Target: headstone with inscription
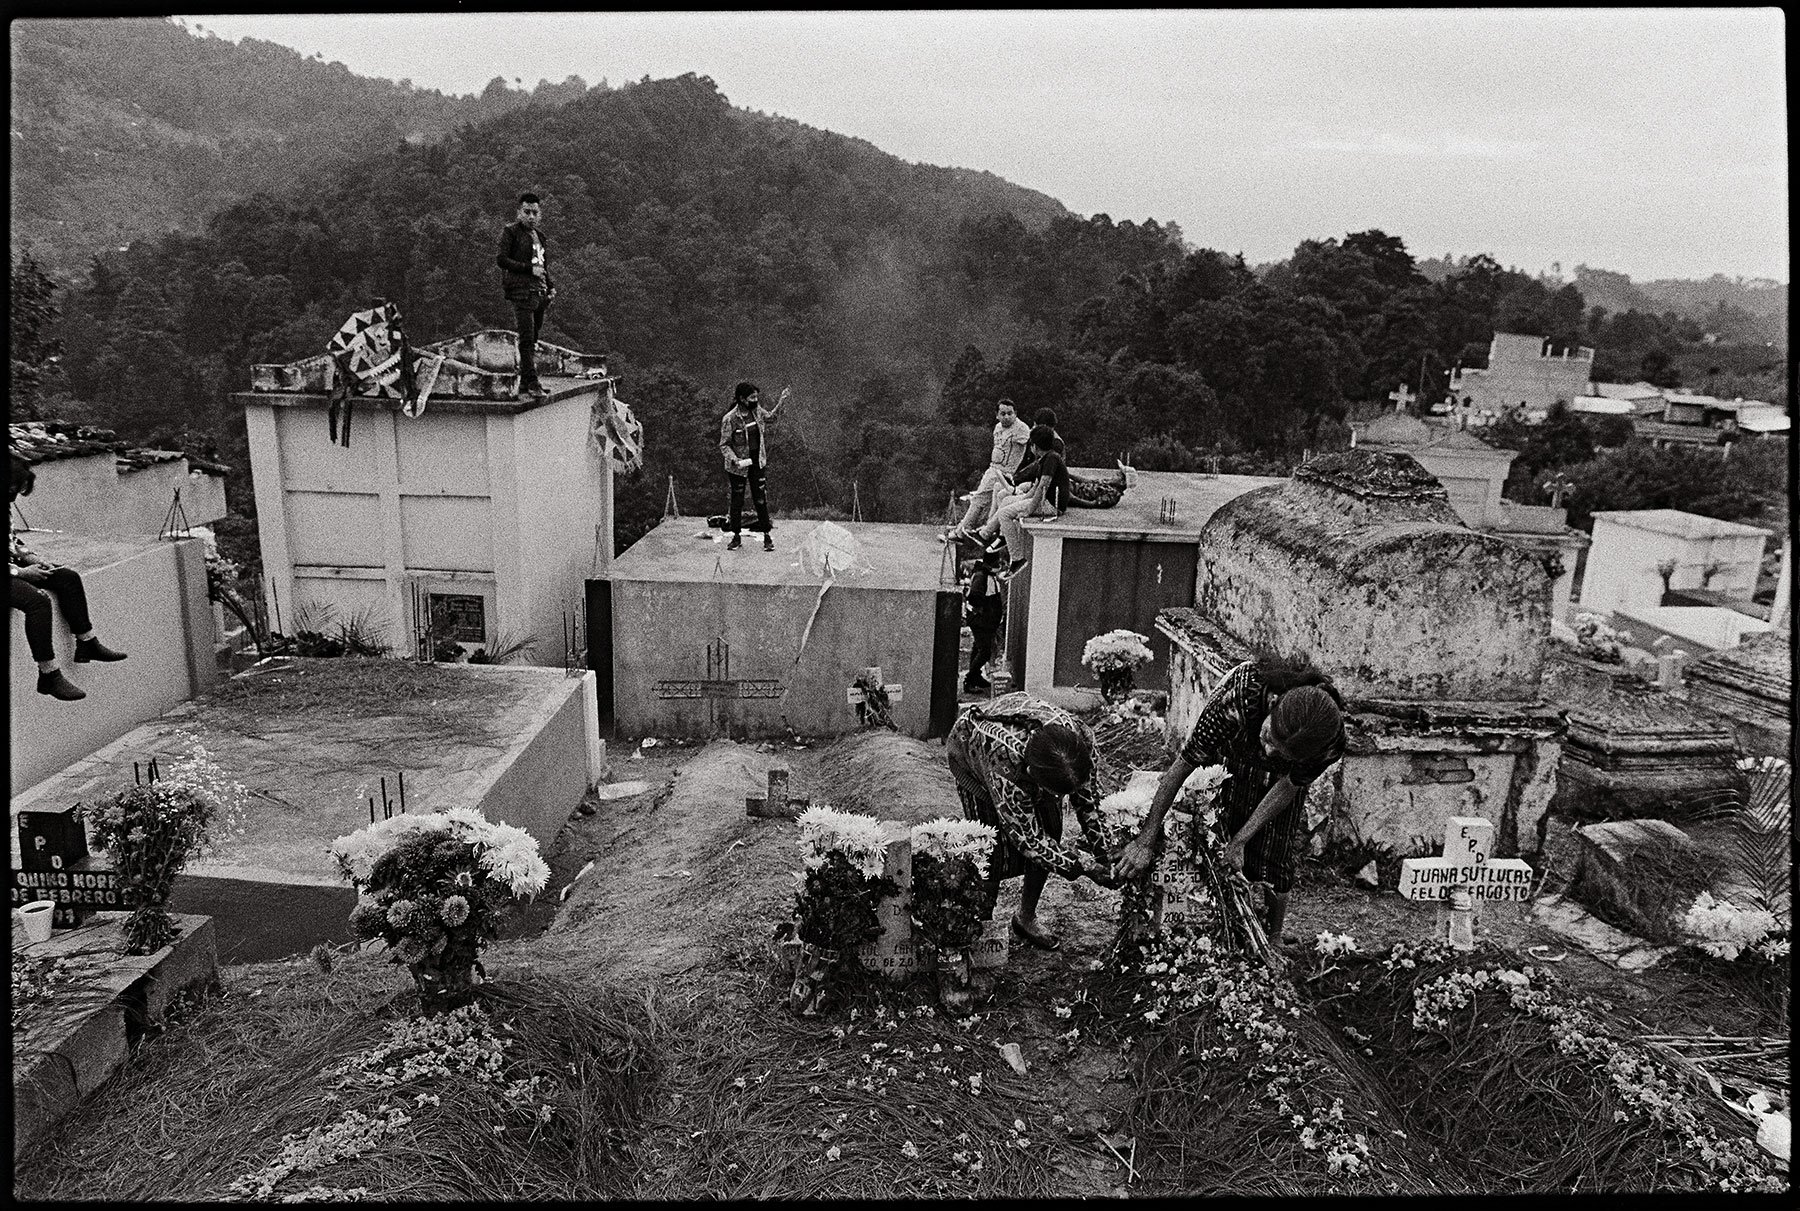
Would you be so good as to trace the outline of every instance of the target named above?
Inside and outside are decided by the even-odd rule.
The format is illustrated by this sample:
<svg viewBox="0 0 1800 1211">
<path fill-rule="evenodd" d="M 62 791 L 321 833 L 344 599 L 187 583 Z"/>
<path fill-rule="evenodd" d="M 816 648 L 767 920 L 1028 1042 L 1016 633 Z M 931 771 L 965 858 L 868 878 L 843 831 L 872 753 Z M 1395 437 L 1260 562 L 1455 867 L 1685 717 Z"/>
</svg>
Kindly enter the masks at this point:
<svg viewBox="0 0 1800 1211">
<path fill-rule="evenodd" d="M 20 851 L 19 867 L 12 872 L 11 903 L 14 907 L 36 900 L 50 899 L 57 903 L 53 923 L 57 929 L 78 926 L 93 909 L 120 911 L 125 909 L 116 873 L 98 864 L 89 852 L 81 804 L 61 808 L 18 812 Z"/>
<path fill-rule="evenodd" d="M 1458 925 L 1471 927 L 1474 904 L 1480 900 L 1521 902 L 1530 898 L 1532 870 L 1522 858 L 1490 858 L 1494 825 L 1482 817 L 1450 817 L 1446 823 L 1444 854 L 1439 857 L 1403 859 L 1398 890 L 1407 899 L 1450 903 L 1454 910 L 1463 904 L 1464 910 L 1453 911 L 1449 921 L 1440 923 L 1449 929 L 1451 942 L 1460 945 Z M 1470 915 L 1459 923 L 1455 918 L 1465 911 Z"/>
</svg>

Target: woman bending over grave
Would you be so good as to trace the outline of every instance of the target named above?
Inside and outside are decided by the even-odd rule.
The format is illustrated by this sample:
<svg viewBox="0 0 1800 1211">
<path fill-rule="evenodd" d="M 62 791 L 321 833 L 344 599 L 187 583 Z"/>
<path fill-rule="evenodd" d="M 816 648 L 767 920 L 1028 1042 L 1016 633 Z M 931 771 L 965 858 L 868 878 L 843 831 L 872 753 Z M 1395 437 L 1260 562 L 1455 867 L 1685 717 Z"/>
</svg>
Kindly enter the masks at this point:
<svg viewBox="0 0 1800 1211">
<path fill-rule="evenodd" d="M 79 663 L 125 660 L 126 654 L 110 649 L 98 640 L 89 618 L 85 589 L 78 571 L 46 561 L 26 546 L 15 528 L 10 535 L 11 607 L 24 613 L 26 633 L 31 653 L 38 666 L 37 693 L 68 701 L 83 699 L 86 692 L 69 680 L 59 666 L 51 629 L 53 598 L 76 639 L 74 660 Z M 29 495 L 36 481 L 31 465 L 15 453 L 10 453 L 9 501 L 16 501 L 20 495 Z"/>
<path fill-rule="evenodd" d="M 1116 886 L 1100 835 L 1094 776 L 1094 741 L 1089 730 L 1068 712 L 1018 691 L 970 707 L 958 718 L 947 739 L 948 762 L 967 818 L 991 825 L 998 831 L 998 843 L 989 865 L 989 914 L 1003 879 L 1024 875 L 1020 909 L 1010 922 L 1013 934 L 1031 946 L 1056 950 L 1060 940 L 1040 925 L 1035 912 L 1050 872 L 1071 879 L 1084 876 L 1105 886 Z M 1061 845 L 1063 797 L 1073 805 L 1088 853 Z"/>
<path fill-rule="evenodd" d="M 1272 942 L 1279 940 L 1294 872 L 1307 787 L 1343 755 L 1345 744 L 1341 699 L 1335 686 L 1305 658 L 1265 655 L 1232 668 L 1208 698 L 1184 747 L 1161 779 L 1142 828 L 1122 852 L 1113 873 L 1122 881 L 1138 880 L 1151 869 L 1162 840 L 1164 816 L 1190 773 L 1201 767 L 1223 764 L 1229 776 L 1219 789 L 1226 859 L 1252 882 L 1264 884 L 1267 928 Z"/>
</svg>

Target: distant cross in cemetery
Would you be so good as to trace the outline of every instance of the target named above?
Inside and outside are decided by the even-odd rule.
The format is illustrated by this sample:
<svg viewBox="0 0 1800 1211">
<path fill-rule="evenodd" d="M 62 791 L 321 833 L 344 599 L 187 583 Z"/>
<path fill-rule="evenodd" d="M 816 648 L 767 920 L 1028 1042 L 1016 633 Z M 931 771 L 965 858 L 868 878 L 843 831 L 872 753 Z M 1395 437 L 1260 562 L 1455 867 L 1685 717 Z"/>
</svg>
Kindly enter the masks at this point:
<svg viewBox="0 0 1800 1211">
<path fill-rule="evenodd" d="M 1560 473 L 1540 485 L 1543 490 L 1552 496 L 1551 504 L 1553 508 L 1562 508 L 1564 496 L 1577 490 L 1577 486 L 1566 474 Z"/>
<path fill-rule="evenodd" d="M 1412 402 L 1417 398 L 1403 382 L 1395 391 L 1386 396 L 1395 403 L 1395 411 L 1399 413 L 1407 411 Z"/>
</svg>

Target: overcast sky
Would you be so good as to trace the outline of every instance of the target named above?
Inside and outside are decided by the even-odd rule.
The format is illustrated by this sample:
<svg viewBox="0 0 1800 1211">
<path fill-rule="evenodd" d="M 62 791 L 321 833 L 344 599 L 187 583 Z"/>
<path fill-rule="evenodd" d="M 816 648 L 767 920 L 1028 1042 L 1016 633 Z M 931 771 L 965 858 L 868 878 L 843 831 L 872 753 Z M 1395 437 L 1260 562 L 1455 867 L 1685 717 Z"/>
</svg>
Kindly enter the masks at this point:
<svg viewBox="0 0 1800 1211">
<path fill-rule="evenodd" d="M 353 71 L 458 93 L 477 92 L 496 75 L 528 85 L 578 74 L 590 84 L 695 73 L 711 77 L 733 104 L 859 137 L 910 161 L 984 169 L 1053 196 L 1078 213 L 1177 221 L 1189 242 L 1265 261 L 1285 257 L 1299 240 L 1380 227 L 1420 256 L 1482 252 L 1531 271 L 1584 263 L 1645 279 L 1723 274 L 1789 280 L 1785 16 L 1770 9 L 917 12 L 482 14 L 185 17 L 187 23 L 235 40 L 250 35 L 340 62 Z"/>
</svg>

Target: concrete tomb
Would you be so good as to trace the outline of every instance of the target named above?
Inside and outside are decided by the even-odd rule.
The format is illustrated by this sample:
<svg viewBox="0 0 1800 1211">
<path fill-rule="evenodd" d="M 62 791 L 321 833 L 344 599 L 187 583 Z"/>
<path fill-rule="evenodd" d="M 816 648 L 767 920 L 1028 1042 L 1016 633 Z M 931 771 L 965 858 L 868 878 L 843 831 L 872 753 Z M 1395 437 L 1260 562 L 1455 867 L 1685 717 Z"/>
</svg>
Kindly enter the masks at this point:
<svg viewBox="0 0 1800 1211">
<path fill-rule="evenodd" d="M 604 577 L 588 580 L 589 661 L 598 678 L 602 726 L 619 735 L 770 737 L 795 733 L 812 736 L 857 731 L 874 717 L 867 687 L 852 689 L 860 679 L 883 691 L 886 718 L 903 734 L 927 738 L 947 733 L 955 713 L 962 598 L 954 586 L 939 583 L 943 549 L 932 526 L 775 520 L 776 551 L 766 553 L 754 539 L 738 550 L 725 550 L 703 518 L 670 516 L 617 557 Z M 847 532 L 857 548 L 851 567 L 825 573 L 803 554 L 809 533 L 823 524 Z"/>
<path fill-rule="evenodd" d="M 1183 742 L 1208 694 L 1230 669 L 1259 650 L 1304 654 L 1334 678 L 1348 705 L 1348 753 L 1316 784 L 1306 806 L 1316 845 L 1331 837 L 1369 840 L 1404 853 L 1419 838 L 1439 835 L 1449 817 L 1483 814 L 1498 820 L 1495 853 L 1510 857 L 1541 846 L 1543 819 L 1553 791 L 1562 718 L 1544 702 L 1541 687 L 1549 620 L 1550 578 L 1541 558 L 1511 543 L 1462 525 L 1442 486 L 1408 455 L 1356 450 L 1314 459 L 1280 485 L 1250 491 L 1218 509 L 1200 535 L 1199 585 L 1195 608 L 1163 610 L 1156 627 L 1171 639 L 1170 737 Z"/>
<path fill-rule="evenodd" d="M 1685 668 L 1686 697 L 1695 704 L 1730 720 L 1740 749 L 1747 755 L 1792 758 L 1792 676 L 1790 660 L 1791 636 L 1784 630 L 1758 635 L 1738 645 L 1706 656 Z"/>
</svg>

